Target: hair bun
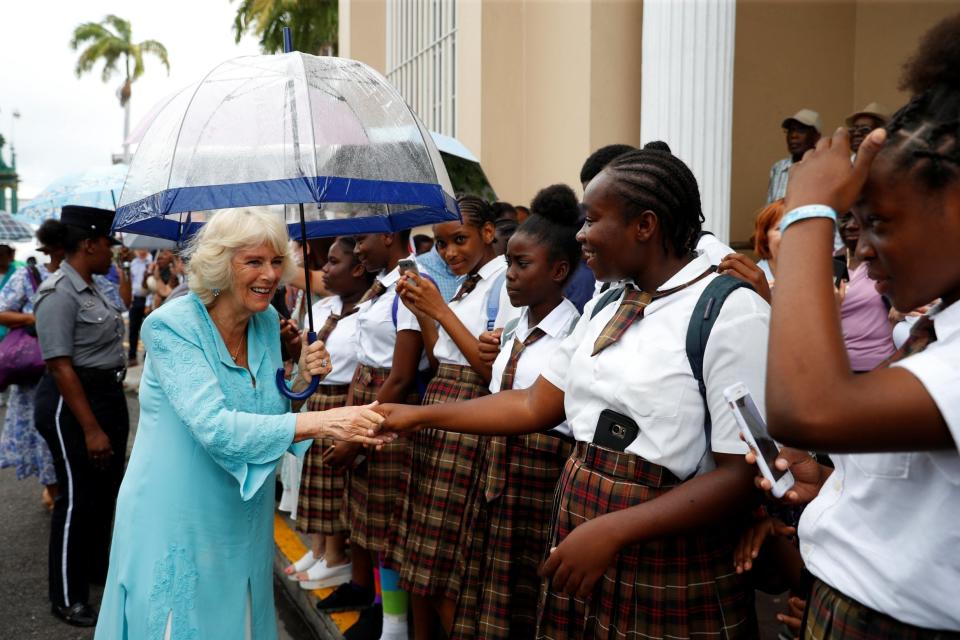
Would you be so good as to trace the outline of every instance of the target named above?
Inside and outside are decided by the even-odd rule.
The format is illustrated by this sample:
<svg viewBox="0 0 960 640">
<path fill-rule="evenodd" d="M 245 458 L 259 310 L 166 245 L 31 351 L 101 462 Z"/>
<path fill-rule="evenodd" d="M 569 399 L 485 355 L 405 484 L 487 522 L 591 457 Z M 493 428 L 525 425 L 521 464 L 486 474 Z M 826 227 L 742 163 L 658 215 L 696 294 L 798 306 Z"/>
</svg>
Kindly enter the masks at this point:
<svg viewBox="0 0 960 640">
<path fill-rule="evenodd" d="M 938 85 L 947 85 L 960 90 L 960 13 L 943 20 L 930 29 L 923 37 L 917 50 L 904 66 L 900 84 L 900 88 L 916 94 L 920 94 Z"/>
<path fill-rule="evenodd" d="M 643 150 L 647 150 L 664 151 L 668 153 L 672 153 L 671 149 L 666 142 L 657 140 L 649 142 L 643 146 Z"/>
<path fill-rule="evenodd" d="M 531 203 L 530 210 L 532 215 L 538 215 L 556 224 L 574 227 L 578 224 L 580 212 L 578 198 L 572 189 L 565 184 L 555 184 L 542 189 L 538 192 Z"/>
</svg>

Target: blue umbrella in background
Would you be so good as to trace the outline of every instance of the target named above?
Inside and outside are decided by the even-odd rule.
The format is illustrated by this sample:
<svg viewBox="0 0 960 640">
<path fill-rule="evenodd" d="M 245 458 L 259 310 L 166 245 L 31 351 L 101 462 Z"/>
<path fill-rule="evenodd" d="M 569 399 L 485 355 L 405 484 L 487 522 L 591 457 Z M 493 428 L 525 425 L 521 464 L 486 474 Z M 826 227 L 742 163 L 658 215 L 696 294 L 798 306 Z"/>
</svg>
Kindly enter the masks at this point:
<svg viewBox="0 0 960 640">
<path fill-rule="evenodd" d="M 75 205 L 88 206 L 111 210 L 115 209 L 121 193 L 128 169 L 126 163 L 107 166 L 95 167 L 65 175 L 47 186 L 44 190 L 18 211 L 17 216 L 20 220 L 34 224 L 38 224 L 48 219 L 59 219 L 61 208 L 66 205 Z"/>
<path fill-rule="evenodd" d="M 369 66 L 353 60 L 290 52 L 278 55 L 246 56 L 220 64 L 189 90 L 178 93 L 160 110 L 141 140 L 118 203 L 114 229 L 182 242 L 199 228 L 212 210 L 269 205 L 289 224 L 291 236 L 298 239 L 363 233 L 388 232 L 460 218 L 447 172 L 432 137 L 393 86 Z M 313 393 L 318 380 L 300 395 L 287 390 L 280 370 L 276 383 L 288 397 L 302 399 Z M 309 285 L 310 277 L 306 273 L 306 303 L 311 337 L 313 326 Z"/>
<path fill-rule="evenodd" d="M 0 241 L 7 242 L 18 242 L 32 239 L 34 233 L 34 229 L 26 223 L 18 221 L 10 214 L 4 211 L 0 211 Z"/>
</svg>

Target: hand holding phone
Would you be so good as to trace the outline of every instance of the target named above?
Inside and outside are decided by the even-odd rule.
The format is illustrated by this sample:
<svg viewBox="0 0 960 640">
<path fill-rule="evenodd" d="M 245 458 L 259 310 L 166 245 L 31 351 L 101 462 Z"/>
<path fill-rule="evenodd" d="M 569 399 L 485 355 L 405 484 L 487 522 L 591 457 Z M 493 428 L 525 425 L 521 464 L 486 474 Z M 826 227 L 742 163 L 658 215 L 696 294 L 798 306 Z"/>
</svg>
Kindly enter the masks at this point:
<svg viewBox="0 0 960 640">
<path fill-rule="evenodd" d="M 781 470 L 776 467 L 775 463 L 780 451 L 780 446 L 769 435 L 766 424 L 759 412 L 745 384 L 738 383 L 724 390 L 724 396 L 734 415 L 743 438 L 757 459 L 757 465 L 761 473 L 772 485 L 771 492 L 776 498 L 782 498 L 794 484 L 794 479 L 789 470 Z"/>
<path fill-rule="evenodd" d="M 398 262 L 398 270 L 400 275 L 402 276 L 409 272 L 419 275 L 419 271 L 418 266 L 415 260 L 411 259 L 403 259 Z"/>
</svg>

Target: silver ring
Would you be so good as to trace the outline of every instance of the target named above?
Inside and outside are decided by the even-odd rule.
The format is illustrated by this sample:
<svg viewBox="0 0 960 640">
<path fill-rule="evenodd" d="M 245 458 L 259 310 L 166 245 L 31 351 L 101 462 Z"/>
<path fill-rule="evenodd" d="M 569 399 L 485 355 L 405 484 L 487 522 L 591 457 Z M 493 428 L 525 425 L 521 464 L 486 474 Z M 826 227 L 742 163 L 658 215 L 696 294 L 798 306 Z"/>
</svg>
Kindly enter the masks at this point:
<svg viewBox="0 0 960 640">
<path fill-rule="evenodd" d="M 320 365 L 321 363 L 321 367 L 325 367 L 329 366 L 329 361 L 326 359 L 322 359 Z"/>
</svg>

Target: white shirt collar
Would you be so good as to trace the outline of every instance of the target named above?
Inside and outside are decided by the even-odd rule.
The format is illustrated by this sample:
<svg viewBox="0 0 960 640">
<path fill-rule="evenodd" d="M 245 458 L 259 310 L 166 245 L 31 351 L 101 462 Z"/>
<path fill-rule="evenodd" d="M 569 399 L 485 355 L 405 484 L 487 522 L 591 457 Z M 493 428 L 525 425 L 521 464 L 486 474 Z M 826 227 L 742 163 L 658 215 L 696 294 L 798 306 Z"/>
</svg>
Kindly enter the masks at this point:
<svg viewBox="0 0 960 640">
<path fill-rule="evenodd" d="M 562 338 L 566 329 L 570 326 L 572 318 L 577 315 L 576 307 L 565 298 L 534 328 L 540 328 L 547 335 L 554 338 Z M 529 326 L 529 307 L 524 307 L 517 327 L 517 334 L 523 333 L 524 340 L 533 328 Z"/>
<path fill-rule="evenodd" d="M 705 272 L 711 265 L 709 260 L 705 255 L 701 254 L 692 260 L 658 288 L 658 291 L 667 290 L 684 284 L 696 278 Z"/>
<path fill-rule="evenodd" d="M 960 330 L 960 300 L 947 307 L 942 307 L 942 303 L 937 305 L 928 315 L 934 322 L 934 328 L 938 340 L 944 340 L 951 336 Z"/>
<path fill-rule="evenodd" d="M 389 272 L 382 271 L 378 274 L 377 279 L 384 287 L 388 288 L 397 282 L 400 276 L 399 271 L 399 264 L 394 269 Z M 415 260 L 415 256 L 411 254 L 404 259 Z"/>
<path fill-rule="evenodd" d="M 496 256 L 479 269 L 477 273 L 481 279 L 486 280 L 493 276 L 497 275 L 506 265 L 505 258 L 502 256 Z"/>
</svg>

